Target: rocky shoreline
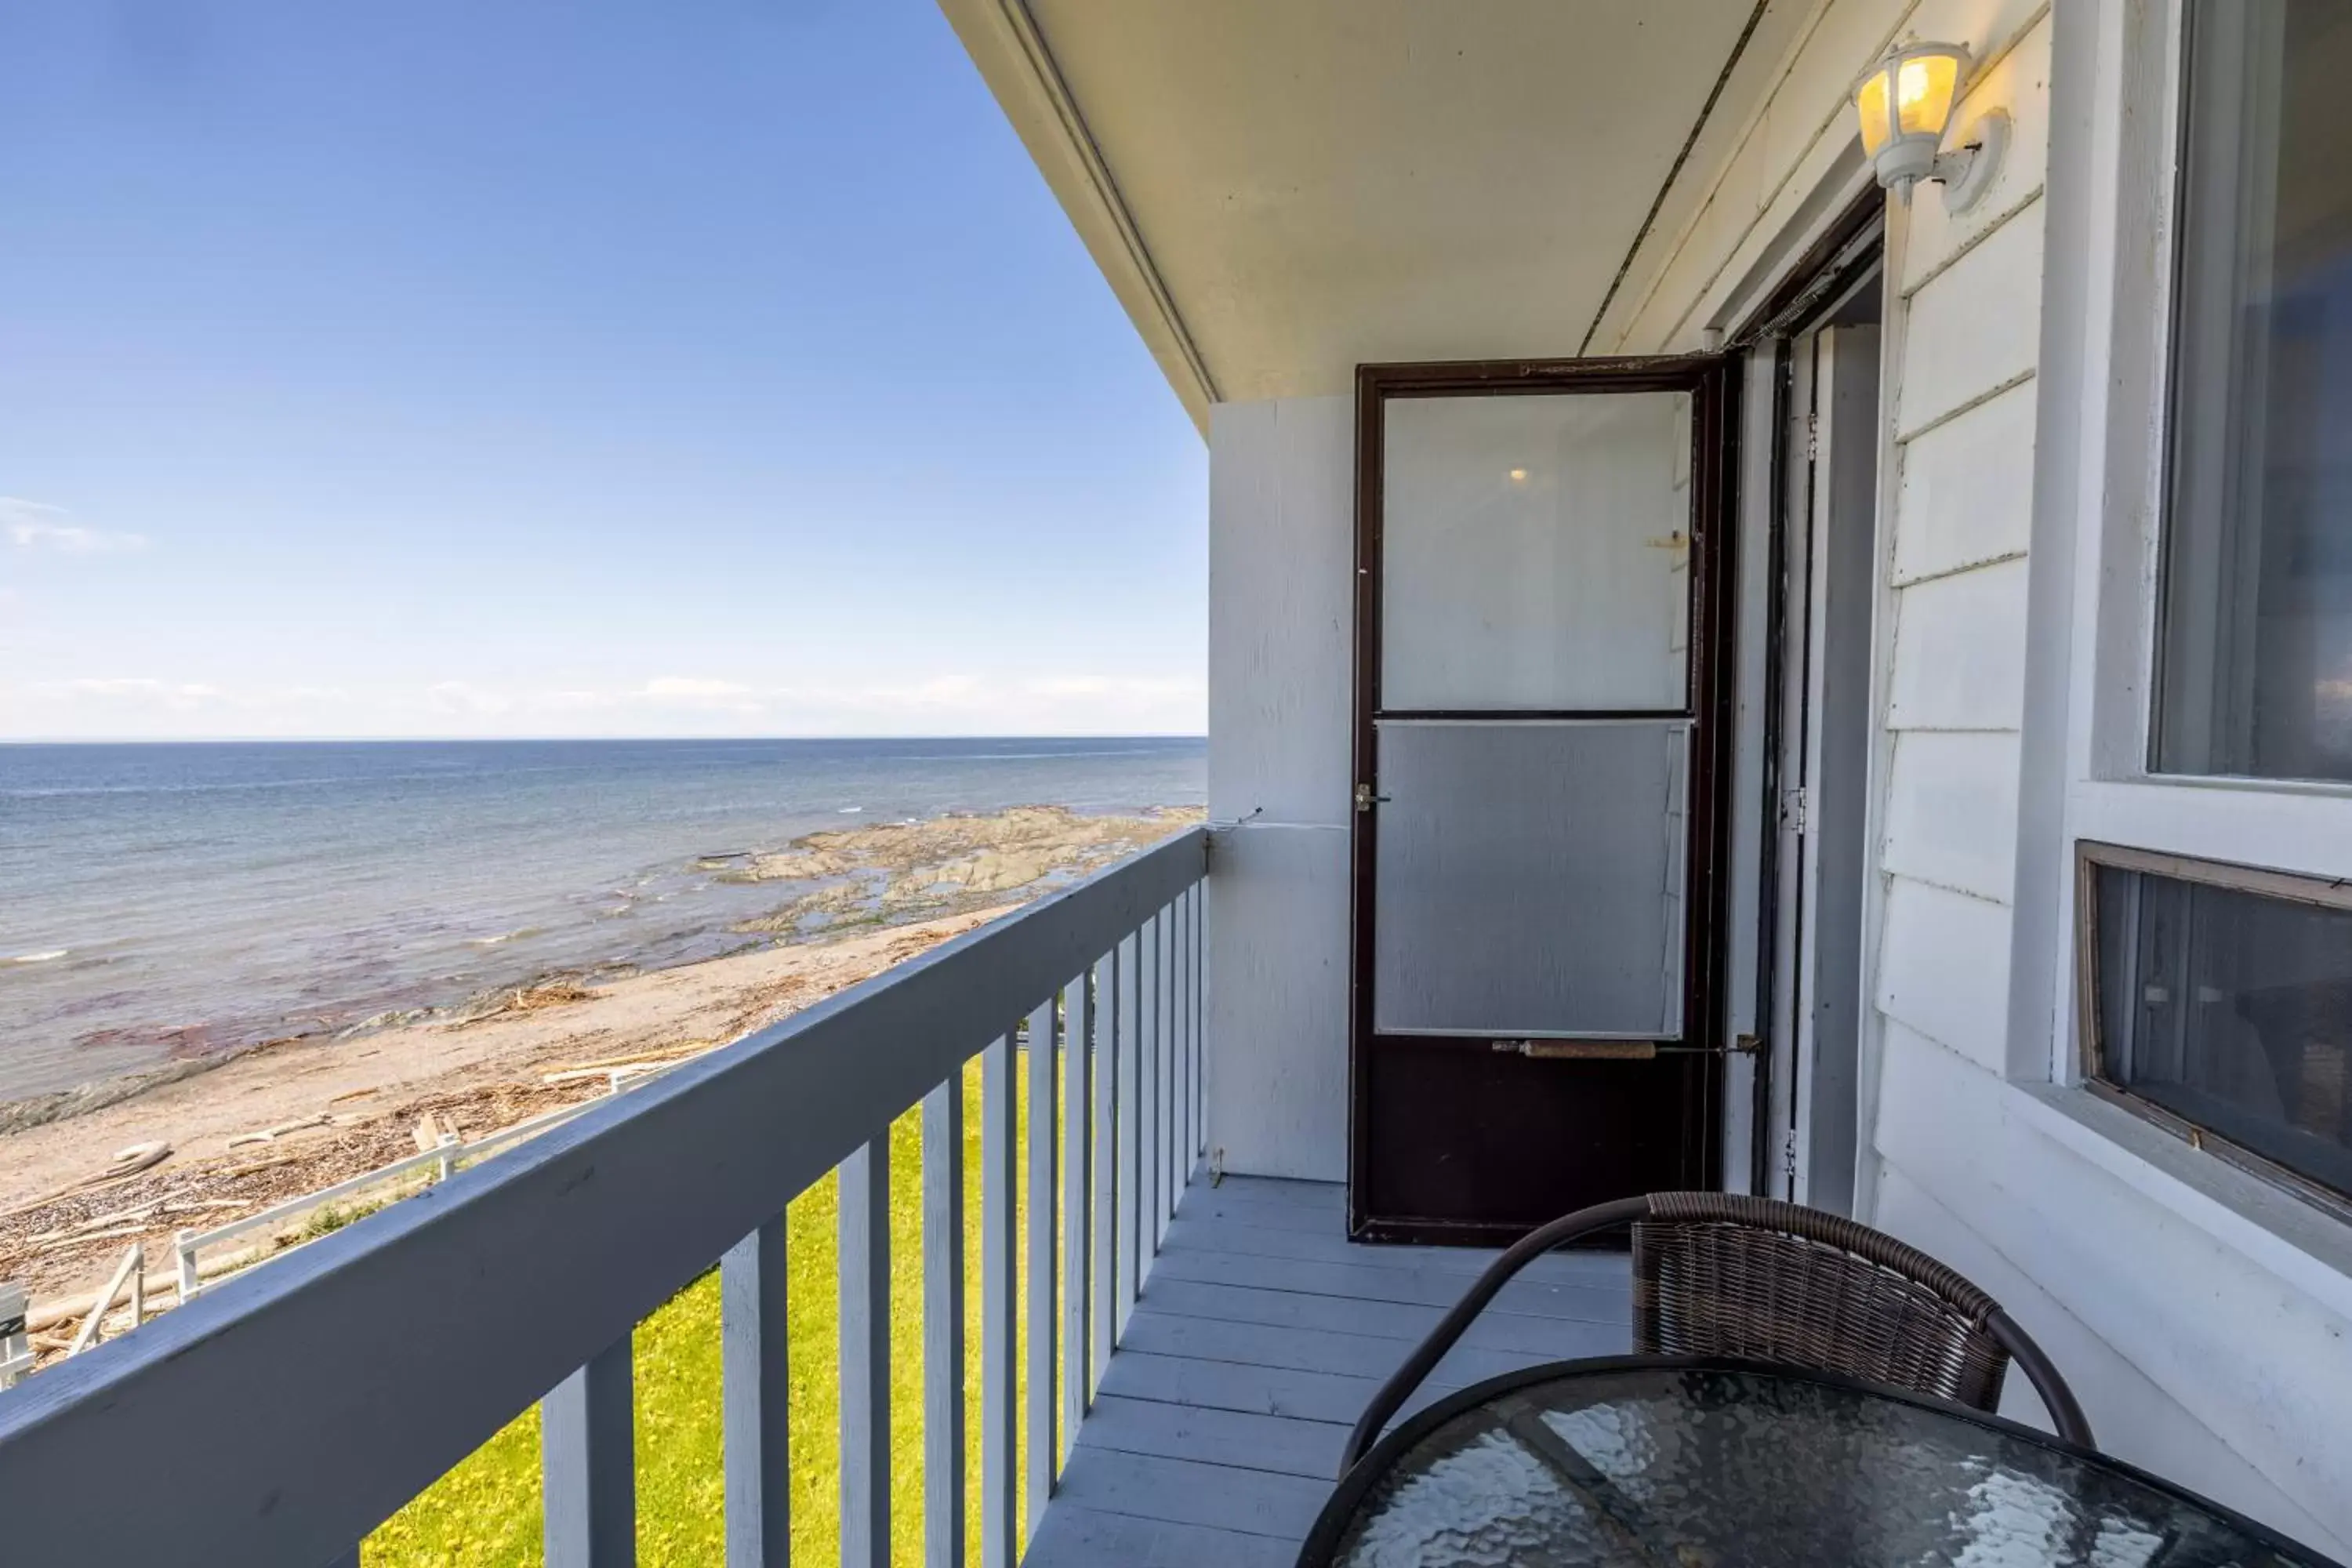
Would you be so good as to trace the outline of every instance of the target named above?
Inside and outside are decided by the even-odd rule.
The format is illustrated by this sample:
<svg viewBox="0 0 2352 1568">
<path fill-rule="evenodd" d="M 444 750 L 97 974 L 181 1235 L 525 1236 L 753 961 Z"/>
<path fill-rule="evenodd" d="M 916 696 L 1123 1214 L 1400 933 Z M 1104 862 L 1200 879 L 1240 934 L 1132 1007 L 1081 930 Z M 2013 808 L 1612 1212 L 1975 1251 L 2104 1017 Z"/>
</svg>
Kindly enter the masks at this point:
<svg viewBox="0 0 2352 1568">
<path fill-rule="evenodd" d="M 297 1037 L 0 1108 L 0 1279 L 24 1279 L 40 1307 L 98 1285 L 133 1239 L 143 1243 L 159 1290 L 168 1278 L 173 1232 L 217 1224 L 366 1172 L 412 1152 L 420 1118 L 473 1139 L 604 1090 L 604 1078 L 579 1066 L 649 1053 L 684 1053 L 732 1040 L 1096 870 L 1201 818 L 1197 809 L 1092 817 L 1051 806 L 818 832 L 721 873 L 778 887 L 776 910 L 737 929 L 769 941 L 751 952 L 595 982 L 557 976 L 427 1018 L 355 1036 Z M 128 1176 L 112 1176 L 118 1154 L 135 1145 L 163 1145 L 170 1155 Z"/>
</svg>

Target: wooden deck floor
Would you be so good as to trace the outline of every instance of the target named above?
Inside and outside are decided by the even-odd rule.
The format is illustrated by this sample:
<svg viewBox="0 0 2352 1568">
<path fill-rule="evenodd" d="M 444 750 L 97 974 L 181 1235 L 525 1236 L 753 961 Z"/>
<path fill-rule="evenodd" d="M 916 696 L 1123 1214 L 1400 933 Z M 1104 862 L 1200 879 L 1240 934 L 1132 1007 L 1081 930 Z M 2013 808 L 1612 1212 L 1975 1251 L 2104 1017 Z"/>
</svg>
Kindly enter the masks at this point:
<svg viewBox="0 0 2352 1568">
<path fill-rule="evenodd" d="M 1190 1185 L 1057 1489 L 1024 1561 L 1036 1568 L 1116 1564 L 1144 1568 L 1287 1568 L 1329 1490 L 1345 1436 L 1370 1396 L 1493 1256 L 1482 1250 L 1356 1246 L 1345 1240 L 1342 1188 L 1328 1184 L 1231 1176 L 1213 1187 L 1202 1176 Z M 1523 1364 L 1628 1350 L 1627 1268 L 1622 1254 L 1574 1254 L 1539 1259 L 1504 1292 L 1433 1377 L 1423 1400 Z"/>
</svg>

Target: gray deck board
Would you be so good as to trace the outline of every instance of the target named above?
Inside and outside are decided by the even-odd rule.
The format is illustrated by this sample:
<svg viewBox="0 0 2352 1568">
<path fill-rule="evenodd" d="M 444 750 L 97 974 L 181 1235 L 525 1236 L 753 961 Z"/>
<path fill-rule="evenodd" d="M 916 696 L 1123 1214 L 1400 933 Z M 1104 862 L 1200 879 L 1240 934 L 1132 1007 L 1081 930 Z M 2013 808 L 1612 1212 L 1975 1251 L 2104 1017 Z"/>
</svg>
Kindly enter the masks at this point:
<svg viewBox="0 0 2352 1568">
<path fill-rule="evenodd" d="M 1094 1510 L 1274 1537 L 1295 1543 L 1303 1540 L 1330 1489 L 1330 1482 L 1312 1478 L 1157 1456 L 1127 1453 L 1082 1443 L 1065 1469 L 1056 1496 Z"/>
<path fill-rule="evenodd" d="M 1330 1488 L 1339 1449 L 1366 1401 L 1494 1256 L 1479 1250 L 1357 1246 L 1344 1239 L 1345 1195 L 1337 1185 L 1231 1176 L 1219 1184 L 1194 1179 L 1157 1258 L 1025 1561 L 1038 1568 L 1130 1563 L 1154 1568 L 1289 1563 Z M 1627 1350 L 1627 1271 L 1622 1255 L 1582 1253 L 1541 1258 L 1496 1300 L 1409 1405 L 1409 1411 L 1486 1376 L 1538 1363 Z"/>
<path fill-rule="evenodd" d="M 1130 1565 L 1134 1568 L 1199 1568 L 1209 1563 L 1236 1568 L 1293 1568 L 1298 1545 L 1282 1539 L 1097 1511 L 1058 1498 L 1050 1505 L 1024 1560 L 1026 1568 L 1102 1568 L 1106 1565 Z"/>
<path fill-rule="evenodd" d="M 1446 1309 L 1457 1302 L 1472 1282 L 1471 1276 L 1376 1260 L 1364 1263 L 1327 1262 L 1191 1247 L 1163 1254 L 1154 1263 L 1155 1276 L 1347 1298 L 1400 1302 Z M 1583 1321 L 1627 1322 L 1626 1289 L 1622 1283 L 1612 1293 L 1586 1284 L 1552 1284 L 1518 1279 L 1506 1286 L 1493 1305 L 1495 1310 Z"/>
<path fill-rule="evenodd" d="M 1349 1427 L 1340 1422 L 1310 1420 L 1118 1396 L 1098 1397 L 1087 1418 L 1084 1438 L 1088 1445 L 1116 1451 L 1228 1464 L 1328 1480 L 1333 1476 Z"/>
<path fill-rule="evenodd" d="M 1344 1216 L 1346 1210 L 1345 1188 L 1339 1184 L 1244 1175 L 1228 1175 L 1213 1182 L 1196 1178 L 1188 1189 L 1187 1200 L 1205 1191 L 1241 1199 L 1279 1203 L 1306 1207 Z"/>
<path fill-rule="evenodd" d="M 1439 1307 L 1226 1285 L 1181 1279 L 1154 1279 L 1148 1304 L 1152 1310 L 1165 1314 L 1370 1335 L 1415 1343 L 1437 1326 L 1445 1310 Z M 1498 1304 L 1474 1321 L 1461 1342 L 1465 1345 L 1545 1354 L 1555 1351 L 1563 1339 L 1562 1319 L 1517 1314 Z M 1614 1331 L 1615 1339 L 1625 1338 L 1625 1320 L 1622 1315 L 1594 1325 Z"/>
</svg>

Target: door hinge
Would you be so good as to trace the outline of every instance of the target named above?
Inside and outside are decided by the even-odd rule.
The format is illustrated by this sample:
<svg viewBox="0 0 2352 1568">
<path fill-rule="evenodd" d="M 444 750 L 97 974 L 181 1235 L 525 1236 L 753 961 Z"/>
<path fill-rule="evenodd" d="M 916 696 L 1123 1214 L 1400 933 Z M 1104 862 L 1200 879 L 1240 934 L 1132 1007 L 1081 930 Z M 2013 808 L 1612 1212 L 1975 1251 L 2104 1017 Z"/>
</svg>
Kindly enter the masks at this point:
<svg viewBox="0 0 2352 1568">
<path fill-rule="evenodd" d="M 1373 784 L 1368 783 L 1360 783 L 1355 786 L 1354 807 L 1359 813 L 1369 812 L 1374 805 L 1387 801 L 1391 797 L 1373 794 Z"/>
<path fill-rule="evenodd" d="M 1809 461 L 1817 460 L 1819 453 L 1818 413 L 1809 412 L 1807 416 L 1806 435 L 1806 457 Z"/>
<path fill-rule="evenodd" d="M 1792 1179 L 1797 1173 L 1798 1141 L 1796 1132 L 1792 1130 L 1786 1132 L 1783 1148 L 1783 1174 Z"/>
<path fill-rule="evenodd" d="M 1790 830 L 1799 834 L 1806 833 L 1809 826 L 1809 789 L 1804 785 L 1783 791 L 1781 805 L 1782 824 Z"/>
</svg>

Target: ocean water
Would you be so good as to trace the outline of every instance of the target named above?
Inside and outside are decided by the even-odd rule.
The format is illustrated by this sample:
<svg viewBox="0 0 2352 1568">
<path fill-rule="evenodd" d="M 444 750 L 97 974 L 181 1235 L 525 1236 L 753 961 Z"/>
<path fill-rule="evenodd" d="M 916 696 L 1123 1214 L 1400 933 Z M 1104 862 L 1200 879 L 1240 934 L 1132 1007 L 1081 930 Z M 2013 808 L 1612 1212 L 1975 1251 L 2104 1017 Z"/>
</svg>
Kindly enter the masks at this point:
<svg viewBox="0 0 2352 1568">
<path fill-rule="evenodd" d="M 556 742 L 0 745 L 0 1102 L 44 1094 L 262 1039 L 342 1030 L 410 1009 L 447 1005 L 549 973 L 672 965 L 761 943 L 728 929 L 782 902 L 777 888 L 721 881 L 698 859 L 777 847 L 810 830 L 1041 803 L 1095 813 L 1205 800 L 1205 743 L 1198 738 L 1091 740 Z"/>
</svg>

